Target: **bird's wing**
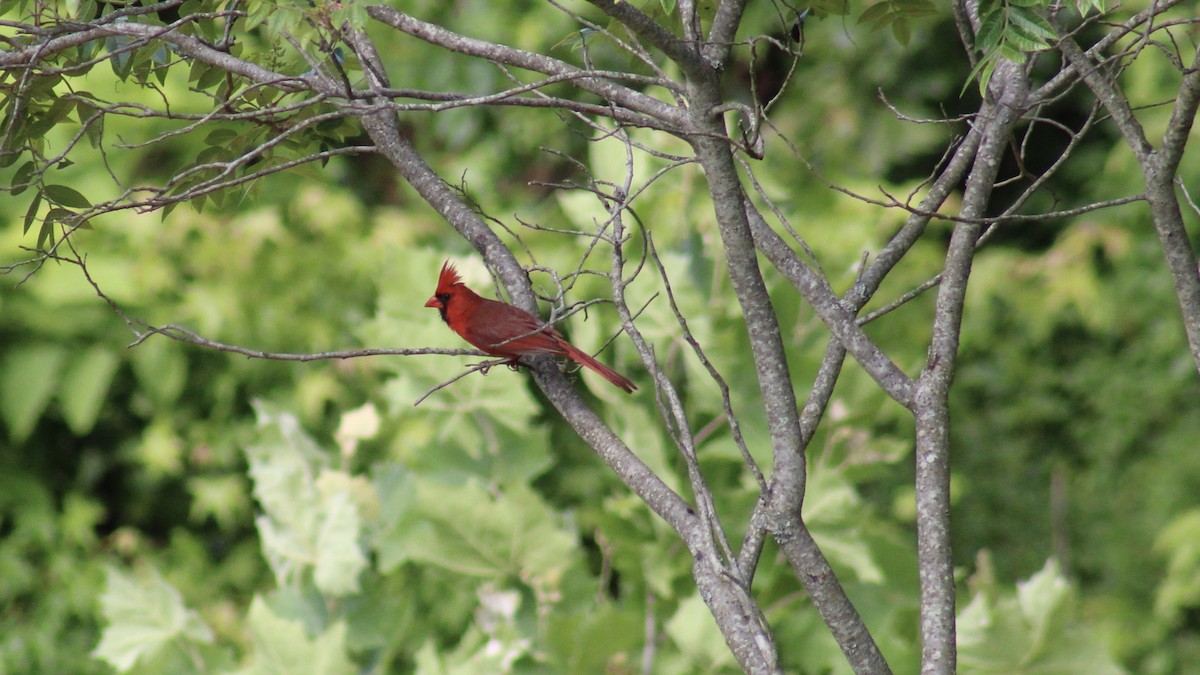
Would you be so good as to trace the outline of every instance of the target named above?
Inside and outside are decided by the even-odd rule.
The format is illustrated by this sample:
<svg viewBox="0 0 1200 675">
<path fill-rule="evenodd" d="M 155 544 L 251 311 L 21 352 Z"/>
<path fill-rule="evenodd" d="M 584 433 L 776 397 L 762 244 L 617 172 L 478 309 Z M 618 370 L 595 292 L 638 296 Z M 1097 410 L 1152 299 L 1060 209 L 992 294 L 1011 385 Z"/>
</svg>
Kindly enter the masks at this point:
<svg viewBox="0 0 1200 675">
<path fill-rule="evenodd" d="M 558 332 L 524 310 L 496 301 L 485 299 L 477 308 L 463 337 L 483 351 L 499 356 L 517 356 L 542 353 L 565 354 L 567 350 L 560 344 L 562 339 Z"/>
</svg>

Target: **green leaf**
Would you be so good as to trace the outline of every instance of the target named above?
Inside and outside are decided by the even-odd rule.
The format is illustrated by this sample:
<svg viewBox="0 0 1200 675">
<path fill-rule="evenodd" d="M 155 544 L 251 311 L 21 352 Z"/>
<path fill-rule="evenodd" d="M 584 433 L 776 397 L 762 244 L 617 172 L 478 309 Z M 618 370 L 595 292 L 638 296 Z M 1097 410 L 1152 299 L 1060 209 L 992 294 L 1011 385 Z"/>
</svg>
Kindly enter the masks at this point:
<svg viewBox="0 0 1200 675">
<path fill-rule="evenodd" d="M 1200 606 L 1200 510 L 1194 509 L 1176 516 L 1158 535 L 1154 543 L 1155 552 L 1168 559 L 1167 572 L 1156 592 L 1155 611 L 1158 616 L 1174 623 L 1179 615 L 1193 607 Z"/>
<path fill-rule="evenodd" d="M 368 563 L 358 542 L 361 530 L 361 521 L 357 507 L 349 493 L 345 491 L 339 491 L 329 496 L 322 505 L 324 511 L 316 537 L 316 560 L 314 572 L 314 583 L 322 593 L 339 597 L 359 591 L 358 576 Z"/>
<path fill-rule="evenodd" d="M 891 20 L 892 14 L 892 8 L 890 2 L 880 2 L 867 8 L 859 17 L 857 21 L 858 24 L 869 23 L 873 23 L 882 25 L 883 22 Z"/>
<path fill-rule="evenodd" d="M 918 18 L 935 14 L 939 11 L 938 5 L 928 0 L 898 0 L 897 4 L 901 13 L 908 18 Z"/>
<path fill-rule="evenodd" d="M 1056 32 L 1047 19 L 1035 12 L 1021 7 L 1013 7 L 1009 13 L 1009 21 L 1016 27 L 1022 29 L 1024 33 L 1035 39 L 1049 43 L 1058 39 Z"/>
<path fill-rule="evenodd" d="M 10 194 L 16 196 L 20 194 L 30 187 L 35 173 L 36 166 L 33 161 L 28 161 L 15 171 L 10 184 Z"/>
<path fill-rule="evenodd" d="M 999 588 L 991 578 L 978 579 L 974 596 L 960 614 L 958 637 L 960 673 L 1002 672 L 1018 674 L 1095 675 L 1115 675 L 1122 672 L 1097 638 L 1077 621 L 1073 589 L 1052 560 L 1027 581 L 1018 583 L 1015 594 Z"/>
<path fill-rule="evenodd" d="M 72 208 L 88 208 L 92 206 L 92 202 L 79 192 L 69 186 L 55 184 L 53 185 L 46 185 L 43 191 L 46 197 L 51 201 L 62 206 Z"/>
<path fill-rule="evenodd" d="M 20 346 L 10 349 L 0 370 L 0 414 L 8 427 L 10 439 L 18 443 L 26 440 L 43 413 L 58 381 L 58 376 L 66 357 L 66 349 L 60 345 L 37 345 L 33 346 Z"/>
<path fill-rule="evenodd" d="M 152 339 L 142 343 L 131 351 L 131 363 L 139 388 L 158 405 L 169 406 L 179 399 L 187 380 L 188 368 L 187 360 L 183 355 L 179 343 L 167 340 Z"/>
<path fill-rule="evenodd" d="M 1009 42 L 1005 42 L 1000 47 L 998 51 L 999 57 L 1012 63 L 1021 64 L 1025 62 L 1027 57 L 1026 52 L 1019 49 Z M 1028 51 L 1037 51 L 1037 48 Z"/>
<path fill-rule="evenodd" d="M 188 82 L 197 82 L 211 67 L 205 62 L 198 60 L 194 60 L 191 64 L 188 77 Z"/>
<path fill-rule="evenodd" d="M 170 585 L 155 571 L 136 579 L 111 566 L 107 571 L 106 589 L 100 601 L 101 611 L 107 624 L 99 644 L 92 653 L 118 670 L 125 671 L 131 669 L 138 661 L 179 640 L 201 643 L 212 642 L 212 632 L 195 613 L 186 608 L 178 591 Z"/>
<path fill-rule="evenodd" d="M 237 132 L 231 129 L 221 128 L 212 130 L 206 137 L 204 141 L 206 145 L 212 146 L 223 147 L 227 146 L 238 136 Z"/>
<path fill-rule="evenodd" d="M 1027 53 L 1037 52 L 1048 48 L 1049 44 L 1039 37 L 1028 32 L 1024 28 L 1014 24 L 1010 26 L 999 49 L 1001 56 L 1005 59 L 1019 63 L 1024 62 Z"/>
<path fill-rule="evenodd" d="M 66 119 L 76 106 L 73 100 L 62 98 L 58 98 L 46 112 L 39 115 L 34 123 L 29 126 L 29 133 L 33 135 L 42 136 L 61 122 Z"/>
<path fill-rule="evenodd" d="M 984 58 L 998 46 L 1002 40 L 1004 30 L 1007 24 L 1005 12 L 996 10 L 986 14 L 981 18 L 979 28 L 976 32 L 975 48 L 985 54 Z"/>
<path fill-rule="evenodd" d="M 28 233 L 30 227 L 33 221 L 35 220 L 42 201 L 42 194 L 40 190 L 34 197 L 25 215 L 23 223 L 23 233 Z"/>
<path fill-rule="evenodd" d="M 706 672 L 716 672 L 736 664 L 709 610 L 699 595 L 695 594 L 681 602 L 676 612 L 666 624 L 666 632 L 695 667 Z"/>
<path fill-rule="evenodd" d="M 207 90 L 226 80 L 226 72 L 221 69 L 213 67 L 209 67 L 200 71 L 196 84 L 196 88 L 200 90 Z M 265 2 L 262 6 L 270 7 Z"/>
<path fill-rule="evenodd" d="M 905 17 L 898 17 L 891 25 L 892 31 L 894 36 L 901 45 L 907 46 L 911 38 L 911 28 L 910 23 Z"/>
<path fill-rule="evenodd" d="M 93 149 L 101 147 L 105 125 L 105 118 L 102 114 L 96 120 L 85 127 L 85 133 L 88 139 L 90 145 Z"/>
<path fill-rule="evenodd" d="M 41 250 L 46 250 L 53 245 L 54 225 L 57 223 L 64 223 L 71 227 L 77 226 L 77 220 L 78 214 L 67 209 L 55 207 L 49 210 L 43 220 L 43 223 L 40 229 L 36 247 Z"/>
<path fill-rule="evenodd" d="M 281 586 L 297 583 L 310 568 L 318 589 L 328 595 L 341 596 L 358 591 L 357 577 L 367 564 L 359 542 L 361 531 L 360 504 L 374 500 L 374 491 L 361 479 L 355 479 L 344 473 L 326 470 L 328 458 L 301 429 L 293 416 L 273 410 L 261 402 L 256 404 L 260 423 L 260 440 L 246 449 L 255 496 L 265 511 L 257 520 L 263 551 Z"/>
<path fill-rule="evenodd" d="M 383 522 L 378 530 L 375 544 L 383 571 L 393 569 L 405 561 L 425 562 L 465 575 L 482 577 L 517 576 L 533 586 L 557 584 L 576 547 L 576 534 L 561 525 L 553 511 L 525 484 L 514 484 L 501 491 L 487 489 L 475 480 L 462 485 L 447 485 L 392 471 L 385 482 L 376 482 L 383 504 Z M 447 509 L 446 504 L 455 504 L 454 510 Z"/>
<path fill-rule="evenodd" d="M 64 418 L 72 432 L 81 436 L 91 431 L 104 402 L 119 362 L 117 358 L 110 350 L 98 346 L 90 349 L 79 356 L 68 368 L 64 374 L 58 397 L 62 407 Z"/>
<path fill-rule="evenodd" d="M 345 647 L 346 625 L 339 621 L 317 636 L 311 638 L 301 622 L 283 618 L 275 614 L 261 598 L 256 596 L 250 606 L 247 623 L 251 636 L 253 654 L 250 666 L 243 672 L 247 675 L 282 675 L 290 673 L 304 673 L 314 675 L 351 675 L 358 670 L 347 656 Z"/>
<path fill-rule="evenodd" d="M 582 613 L 558 612 L 559 616 L 546 627 L 546 638 L 547 654 L 552 672 L 603 673 L 618 670 L 609 666 L 640 652 L 644 641 L 644 620 L 634 608 L 617 607 L 612 603 L 603 603 Z M 601 641 L 594 638 L 598 635 L 604 635 Z"/>
</svg>

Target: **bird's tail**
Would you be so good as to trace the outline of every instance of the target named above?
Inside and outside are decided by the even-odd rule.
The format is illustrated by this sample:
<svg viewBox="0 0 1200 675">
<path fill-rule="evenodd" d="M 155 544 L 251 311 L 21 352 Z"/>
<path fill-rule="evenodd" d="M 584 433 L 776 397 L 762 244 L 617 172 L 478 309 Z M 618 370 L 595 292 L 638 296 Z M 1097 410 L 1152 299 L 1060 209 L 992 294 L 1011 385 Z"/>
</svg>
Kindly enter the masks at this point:
<svg viewBox="0 0 1200 675">
<path fill-rule="evenodd" d="M 563 341 L 567 356 L 577 363 L 594 371 L 614 385 L 628 393 L 632 393 L 637 387 L 632 381 L 604 365 L 588 354 L 570 344 Z"/>
</svg>

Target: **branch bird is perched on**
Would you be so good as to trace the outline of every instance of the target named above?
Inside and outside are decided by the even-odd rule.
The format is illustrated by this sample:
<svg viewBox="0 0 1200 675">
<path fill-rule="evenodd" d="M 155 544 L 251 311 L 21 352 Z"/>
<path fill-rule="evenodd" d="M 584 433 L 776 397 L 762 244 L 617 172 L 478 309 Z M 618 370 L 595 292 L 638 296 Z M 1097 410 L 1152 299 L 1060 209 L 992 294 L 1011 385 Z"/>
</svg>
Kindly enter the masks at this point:
<svg viewBox="0 0 1200 675">
<path fill-rule="evenodd" d="M 497 301 L 481 297 L 464 284 L 455 268 L 447 261 L 442 267 L 434 295 L 424 305 L 438 309 L 442 318 L 452 330 L 473 346 L 490 355 L 506 358 L 515 366 L 521 356 L 547 354 L 566 357 L 583 366 L 592 370 L 625 392 L 632 393 L 636 388 L 633 382 L 599 362 L 594 358 L 567 342 L 558 331 L 522 309 Z"/>
</svg>

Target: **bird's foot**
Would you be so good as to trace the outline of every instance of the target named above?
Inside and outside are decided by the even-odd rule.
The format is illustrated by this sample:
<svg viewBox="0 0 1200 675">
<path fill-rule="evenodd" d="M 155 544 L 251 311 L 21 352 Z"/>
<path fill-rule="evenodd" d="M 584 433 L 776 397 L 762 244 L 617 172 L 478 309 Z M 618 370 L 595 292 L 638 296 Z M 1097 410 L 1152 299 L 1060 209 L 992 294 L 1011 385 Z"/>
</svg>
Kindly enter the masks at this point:
<svg viewBox="0 0 1200 675">
<path fill-rule="evenodd" d="M 495 360 L 487 361 L 471 364 L 470 367 L 477 369 L 481 374 L 486 376 L 492 367 L 500 365 L 504 365 L 516 372 L 521 366 L 517 359 L 497 359 Z"/>
</svg>

